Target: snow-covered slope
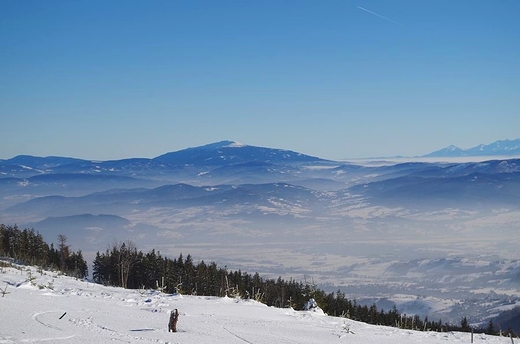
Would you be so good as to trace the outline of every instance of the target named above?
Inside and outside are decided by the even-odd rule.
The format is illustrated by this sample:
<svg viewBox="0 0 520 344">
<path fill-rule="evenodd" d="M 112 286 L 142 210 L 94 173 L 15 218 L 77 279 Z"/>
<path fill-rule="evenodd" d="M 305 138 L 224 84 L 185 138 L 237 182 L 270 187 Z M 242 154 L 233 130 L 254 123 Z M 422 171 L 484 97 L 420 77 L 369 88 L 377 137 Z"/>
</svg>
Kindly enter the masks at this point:
<svg viewBox="0 0 520 344">
<path fill-rule="evenodd" d="M 0 290 L 7 291 L 5 295 L 0 294 L 0 343 L 111 343 L 115 342 L 132 343 L 211 343 L 215 344 L 252 343 L 398 343 L 470 343 L 470 333 L 451 333 L 423 332 L 368 325 L 342 318 L 327 316 L 320 312 L 272 308 L 250 300 L 195 296 L 167 295 L 154 290 L 129 290 L 102 286 L 59 275 L 53 272 L 38 272 L 36 268 L 22 267 L 18 268 L 0 268 Z M 178 309 L 180 315 L 176 333 L 168 332 L 167 323 L 171 309 Z M 508 339 L 477 334 L 473 343 L 506 343 Z"/>
</svg>

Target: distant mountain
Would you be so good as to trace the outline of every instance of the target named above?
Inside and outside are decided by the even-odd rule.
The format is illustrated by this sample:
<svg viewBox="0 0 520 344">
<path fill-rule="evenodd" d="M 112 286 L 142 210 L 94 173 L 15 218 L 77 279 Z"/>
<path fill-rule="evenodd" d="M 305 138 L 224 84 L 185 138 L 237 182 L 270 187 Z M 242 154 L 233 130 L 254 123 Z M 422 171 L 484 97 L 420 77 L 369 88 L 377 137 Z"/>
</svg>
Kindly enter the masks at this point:
<svg viewBox="0 0 520 344">
<path fill-rule="evenodd" d="M 0 161 L 0 178 L 14 177 L 19 178 L 28 178 L 41 175 L 54 174 L 103 175 L 160 180 L 167 180 L 171 182 L 183 182 L 196 183 L 201 179 L 211 179 L 211 181 L 220 183 L 233 181 L 236 176 L 248 170 L 250 174 L 264 173 L 264 182 L 280 180 L 282 173 L 289 179 L 290 165 L 313 164 L 329 164 L 334 162 L 288 150 L 251 146 L 232 141 L 222 141 L 202 146 L 195 147 L 167 153 L 151 159 L 145 158 L 138 158 L 104 161 L 94 161 L 70 158 L 54 157 L 40 157 L 24 155 Z M 239 182 L 248 182 L 247 177 L 241 177 Z M 223 167 L 221 171 L 214 169 Z"/>
<path fill-rule="evenodd" d="M 424 178 L 412 176 L 401 177 L 352 187 L 349 191 L 363 196 L 373 205 L 401 206 L 412 209 L 419 207 L 440 209 L 444 207 L 475 208 L 480 208 L 485 206 L 490 208 L 499 206 L 510 207 L 520 204 L 520 173 L 499 173 L 495 174 L 473 173 L 460 176 L 453 176 L 449 178 Z"/>
<path fill-rule="evenodd" d="M 307 162 L 326 161 L 322 159 L 287 150 L 251 146 L 232 141 L 222 141 L 203 146 L 181 150 L 164 154 L 153 159 L 154 161 L 174 165 L 183 165 L 188 164 L 208 166 L 223 165 L 227 165 L 231 163 L 242 163 L 254 161 L 259 161 L 269 163 L 292 162 Z"/>
<path fill-rule="evenodd" d="M 464 149 L 462 149 L 456 146 L 452 145 L 451 145 L 447 147 L 433 152 L 426 155 L 423 156 L 425 157 L 457 157 L 464 156 Z"/>
<path fill-rule="evenodd" d="M 103 214 L 95 215 L 85 213 L 85 214 L 57 217 L 48 217 L 42 221 L 26 224 L 30 228 L 36 228 L 39 232 L 44 233 L 46 237 L 52 239 L 57 238 L 59 234 L 64 234 L 70 242 L 79 243 L 82 250 L 95 249 L 100 246 L 104 246 L 109 242 L 115 238 L 128 236 L 133 231 L 135 231 L 135 226 L 128 220 L 119 216 Z"/>
<path fill-rule="evenodd" d="M 13 158 L 5 160 L 0 160 L 0 163 L 20 166 L 24 166 L 29 169 L 35 169 L 44 170 L 51 169 L 55 167 L 60 166 L 77 163 L 86 162 L 84 160 L 73 158 L 52 156 L 46 157 L 39 157 L 28 155 L 20 155 Z"/>
<path fill-rule="evenodd" d="M 516 332 L 516 333 L 520 333 L 520 306 L 516 306 L 516 307 L 510 310 L 505 311 L 501 313 L 494 319 L 494 323 L 499 325 L 501 329 L 506 330 L 510 329 Z M 520 274 L 516 276 L 520 278 Z"/>
<path fill-rule="evenodd" d="M 475 147 L 467 149 L 462 149 L 456 146 L 452 145 L 425 155 L 422 157 L 453 157 L 476 156 L 513 156 L 520 155 L 520 138 L 515 140 L 500 140 L 487 145 L 481 144 Z"/>
</svg>

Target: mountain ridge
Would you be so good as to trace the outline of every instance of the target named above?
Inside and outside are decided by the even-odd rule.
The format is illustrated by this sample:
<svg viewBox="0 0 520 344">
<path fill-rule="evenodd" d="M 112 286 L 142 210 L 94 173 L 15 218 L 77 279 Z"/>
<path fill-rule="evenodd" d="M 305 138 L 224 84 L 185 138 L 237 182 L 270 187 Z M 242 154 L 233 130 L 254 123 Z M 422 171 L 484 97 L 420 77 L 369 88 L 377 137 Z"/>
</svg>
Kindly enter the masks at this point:
<svg viewBox="0 0 520 344">
<path fill-rule="evenodd" d="M 466 149 L 463 149 L 454 145 L 449 146 L 422 156 L 423 157 L 465 157 L 488 156 L 513 156 L 520 155 L 520 139 L 511 140 L 507 139 L 505 140 L 499 140 L 486 145 L 480 144 L 474 147 Z"/>
<path fill-rule="evenodd" d="M 230 163 L 243 163 L 253 161 L 276 162 L 330 162 L 334 161 L 289 150 L 250 145 L 230 140 L 225 140 L 194 147 L 190 147 L 165 153 L 152 158 L 143 158 L 137 157 L 120 159 L 96 160 L 57 156 L 52 155 L 43 157 L 24 154 L 7 159 L 0 159 L 0 175 L 5 173 L 6 168 L 22 168 L 40 173 L 57 168 L 65 170 L 74 166 L 82 165 L 86 168 L 94 168 L 99 165 L 114 169 L 129 166 L 144 168 L 159 165 L 179 166 L 186 165 L 208 166 L 223 165 Z M 417 157 L 432 158 L 455 157 L 520 156 L 520 139 L 509 140 L 509 139 L 495 141 L 487 145 L 482 144 L 466 149 L 452 145 Z M 401 154 L 394 157 L 404 158 Z"/>
</svg>

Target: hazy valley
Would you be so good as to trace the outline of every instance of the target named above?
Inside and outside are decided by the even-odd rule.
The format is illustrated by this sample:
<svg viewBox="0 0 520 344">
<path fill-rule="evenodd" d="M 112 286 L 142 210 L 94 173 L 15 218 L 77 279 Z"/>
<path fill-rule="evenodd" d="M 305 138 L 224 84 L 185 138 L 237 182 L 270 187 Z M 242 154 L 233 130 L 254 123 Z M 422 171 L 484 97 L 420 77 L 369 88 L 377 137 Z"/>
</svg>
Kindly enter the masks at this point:
<svg viewBox="0 0 520 344">
<path fill-rule="evenodd" d="M 74 158 L 20 156 L 0 162 L 0 222 L 37 229 L 48 241 L 55 241 L 58 234 L 65 234 L 73 248 L 82 250 L 88 260 L 115 240 L 132 240 L 142 250 L 155 249 L 166 255 L 191 254 L 195 260 L 215 261 L 232 269 L 313 282 L 332 290 L 339 288 L 356 299 L 388 309 L 395 303 L 401 311 L 457 322 L 464 316 L 474 323 L 520 304 L 520 261 L 517 242 L 520 234 L 520 158 L 477 158 L 460 162 L 447 159 L 403 159 L 396 161 L 330 161 L 285 150 L 242 145 L 229 141 L 169 153 L 152 159 L 137 158 L 114 161 L 88 161 Z"/>
</svg>

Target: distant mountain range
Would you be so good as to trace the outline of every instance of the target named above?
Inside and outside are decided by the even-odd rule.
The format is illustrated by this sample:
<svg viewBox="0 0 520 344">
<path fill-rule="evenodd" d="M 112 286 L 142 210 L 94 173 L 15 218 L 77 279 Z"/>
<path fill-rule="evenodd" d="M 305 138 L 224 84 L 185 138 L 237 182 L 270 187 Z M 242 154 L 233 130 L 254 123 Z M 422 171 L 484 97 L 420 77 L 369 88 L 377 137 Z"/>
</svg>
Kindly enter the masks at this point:
<svg viewBox="0 0 520 344">
<path fill-rule="evenodd" d="M 460 157 L 483 156 L 513 156 L 520 155 L 520 138 L 515 140 L 500 140 L 487 145 L 481 144 L 472 148 L 467 149 L 463 149 L 453 145 L 447 147 L 433 152 L 423 156 L 426 157 Z"/>
<path fill-rule="evenodd" d="M 520 202 L 520 159 L 497 160 L 463 163 L 405 163 L 368 166 L 322 159 L 287 150 L 244 145 L 233 141 L 223 141 L 169 153 L 150 159 L 138 158 L 107 161 L 92 161 L 72 158 L 19 156 L 0 161 L 0 217 L 11 222 L 57 228 L 61 220 L 66 229 L 73 221 L 85 223 L 83 228 L 99 227 L 91 221 L 106 222 L 108 217 L 86 217 L 85 214 L 118 216 L 124 221 L 115 226 L 107 223 L 108 227 L 117 228 L 136 226 L 131 220 L 139 212 L 143 214 L 134 230 L 158 228 L 172 220 L 156 223 L 163 216 L 180 211 L 200 212 L 197 226 L 223 214 L 230 217 L 229 208 L 233 209 L 232 220 L 256 226 L 255 222 L 283 220 L 286 228 L 303 223 L 308 225 L 331 221 L 341 223 L 362 207 L 400 207 L 420 212 L 443 209 L 450 207 L 471 210 L 498 207 L 502 209 L 514 209 Z M 481 152 L 490 152 L 494 146 L 512 151 L 517 141 L 505 141 L 482 147 Z M 160 210 L 166 212 L 149 219 L 149 215 Z"/>
<path fill-rule="evenodd" d="M 31 177 L 39 175 L 56 174 L 65 175 L 69 174 L 82 175 L 90 175 L 137 178 L 142 177 L 149 179 L 153 176 L 158 179 L 168 179 L 170 175 L 177 179 L 194 175 L 204 175 L 210 172 L 214 175 L 224 173 L 218 170 L 232 165 L 241 169 L 244 173 L 247 169 L 256 171 L 260 169 L 272 171 L 276 166 L 292 164 L 311 164 L 329 163 L 329 161 L 287 150 L 259 147 L 241 144 L 233 141 L 223 141 L 219 142 L 168 153 L 151 159 L 145 158 L 135 158 L 105 161 L 96 161 L 52 156 L 46 157 L 38 157 L 26 155 L 21 155 L 10 159 L 0 160 L 0 177 Z"/>
</svg>

